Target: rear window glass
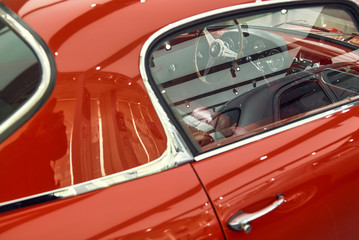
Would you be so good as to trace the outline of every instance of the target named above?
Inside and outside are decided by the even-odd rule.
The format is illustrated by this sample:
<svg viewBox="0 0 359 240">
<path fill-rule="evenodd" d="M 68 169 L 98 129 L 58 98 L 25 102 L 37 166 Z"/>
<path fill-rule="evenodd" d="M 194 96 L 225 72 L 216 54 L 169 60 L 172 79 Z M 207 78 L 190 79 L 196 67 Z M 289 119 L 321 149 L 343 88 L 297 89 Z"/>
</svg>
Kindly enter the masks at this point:
<svg viewBox="0 0 359 240">
<path fill-rule="evenodd" d="M 10 116 L 32 95 L 39 84 L 41 79 L 41 67 L 34 53 L 24 41 L 11 29 L 3 22 L 0 21 L 0 123 L 7 119 Z"/>
</svg>

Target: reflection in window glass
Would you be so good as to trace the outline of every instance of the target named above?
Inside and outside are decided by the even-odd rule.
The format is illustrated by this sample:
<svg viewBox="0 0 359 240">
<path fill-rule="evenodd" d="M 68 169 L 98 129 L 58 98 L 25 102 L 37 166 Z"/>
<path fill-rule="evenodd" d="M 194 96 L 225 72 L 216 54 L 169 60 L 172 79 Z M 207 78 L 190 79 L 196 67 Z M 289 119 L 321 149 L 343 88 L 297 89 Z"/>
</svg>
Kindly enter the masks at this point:
<svg viewBox="0 0 359 240">
<path fill-rule="evenodd" d="M 303 113 L 322 111 L 323 107 L 345 99 L 349 99 L 358 94 L 359 54 L 358 55 L 359 41 L 358 30 L 351 14 L 347 10 L 329 6 L 281 9 L 270 12 L 236 17 L 192 28 L 166 40 L 158 44 L 152 53 L 149 64 L 152 79 L 158 88 L 159 92 L 187 133 L 205 150 L 216 147 L 219 140 L 227 143 L 262 132 L 280 125 L 279 121 L 283 119 L 294 121 L 303 117 Z"/>
</svg>

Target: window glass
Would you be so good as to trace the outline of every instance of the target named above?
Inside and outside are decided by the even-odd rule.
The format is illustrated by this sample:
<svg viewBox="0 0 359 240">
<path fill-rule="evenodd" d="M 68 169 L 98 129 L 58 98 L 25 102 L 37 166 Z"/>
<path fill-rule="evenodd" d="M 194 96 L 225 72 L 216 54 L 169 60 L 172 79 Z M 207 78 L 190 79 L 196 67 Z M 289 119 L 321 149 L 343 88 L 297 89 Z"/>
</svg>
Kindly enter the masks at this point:
<svg viewBox="0 0 359 240">
<path fill-rule="evenodd" d="M 159 96 L 168 106 L 184 131 L 205 151 L 218 146 L 221 141 L 230 142 L 269 130 L 280 125 L 303 117 L 323 110 L 325 106 L 341 101 L 348 101 L 358 94 L 359 56 L 358 52 L 359 42 L 358 28 L 349 10 L 328 5 L 300 8 L 276 9 L 258 14 L 237 13 L 238 15 L 215 22 L 194 26 L 176 35 L 172 35 L 157 44 L 152 52 L 148 66 Z"/>
<path fill-rule="evenodd" d="M 41 79 L 41 70 L 39 62 L 34 54 L 27 44 L 13 31 L 7 26 L 4 22 L 0 21 L 0 124 L 15 112 L 25 101 L 29 99 L 36 89 Z"/>
<path fill-rule="evenodd" d="M 296 86 L 292 87 L 280 95 L 279 107 L 280 109 L 280 119 L 285 119 L 303 113 L 325 106 L 331 103 L 330 99 L 328 97 L 324 92 L 322 88 L 320 87 L 316 81 L 314 82 L 306 82 L 299 84 Z"/>
</svg>

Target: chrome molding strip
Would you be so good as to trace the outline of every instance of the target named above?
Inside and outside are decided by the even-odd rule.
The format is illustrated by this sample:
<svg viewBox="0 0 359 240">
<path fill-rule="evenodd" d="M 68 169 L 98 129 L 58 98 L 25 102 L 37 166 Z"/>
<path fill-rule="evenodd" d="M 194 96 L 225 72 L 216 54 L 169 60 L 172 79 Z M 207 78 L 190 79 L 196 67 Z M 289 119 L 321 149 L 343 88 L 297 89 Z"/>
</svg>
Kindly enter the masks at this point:
<svg viewBox="0 0 359 240">
<path fill-rule="evenodd" d="M 177 159 L 186 158 L 188 157 L 178 152 L 177 148 L 180 148 L 180 146 L 171 145 L 163 155 L 159 158 L 153 161 L 135 168 L 130 169 L 125 171 L 100 178 L 78 184 L 60 189 L 34 195 L 28 197 L 22 198 L 0 203 L 0 212 L 3 212 L 27 206 L 39 203 L 43 203 L 49 201 L 71 197 L 90 192 L 111 186 L 131 180 L 153 174 L 176 166 L 178 163 L 172 161 L 172 156 L 177 155 Z"/>
<path fill-rule="evenodd" d="M 329 117 L 335 113 L 344 112 L 348 109 L 354 106 L 359 105 L 359 96 L 355 96 L 356 101 L 352 102 L 346 104 L 330 110 L 299 120 L 295 122 L 287 124 L 269 131 L 261 133 L 257 135 L 235 142 L 229 144 L 209 151 L 198 155 L 195 158 L 196 161 L 200 161 L 207 158 L 217 155 L 221 153 L 229 151 L 250 143 L 257 141 L 288 130 L 297 127 L 311 122 L 322 118 Z"/>
<path fill-rule="evenodd" d="M 0 15 L 1 19 L 7 23 L 11 29 L 17 33 L 30 47 L 33 51 L 37 57 L 39 61 L 42 68 L 42 77 L 38 88 L 33 95 L 15 112 L 0 125 L 0 136 L 2 135 L 11 128 L 22 119 L 42 100 L 49 89 L 51 84 L 51 72 L 52 74 L 51 64 L 48 56 L 45 50 L 41 44 L 35 38 L 30 31 L 23 26 L 12 16 L 0 7 Z"/>
</svg>

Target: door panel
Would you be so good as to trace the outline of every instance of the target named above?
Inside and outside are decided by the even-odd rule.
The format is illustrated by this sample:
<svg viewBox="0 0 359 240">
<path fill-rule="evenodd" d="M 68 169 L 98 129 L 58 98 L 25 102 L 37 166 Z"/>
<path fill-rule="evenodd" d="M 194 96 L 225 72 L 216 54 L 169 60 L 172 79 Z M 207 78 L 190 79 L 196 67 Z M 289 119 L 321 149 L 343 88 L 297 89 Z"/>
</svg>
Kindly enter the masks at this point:
<svg viewBox="0 0 359 240">
<path fill-rule="evenodd" d="M 223 235 L 214 212 L 208 199 L 190 165 L 189 164 L 160 173 L 75 197 L 54 201 L 4 213 L 0 215 L 0 239 L 126 239 L 158 239 L 162 240 L 177 239 L 223 239 Z"/>
<path fill-rule="evenodd" d="M 359 193 L 358 189 L 359 183 L 358 139 L 359 139 L 358 125 L 359 108 L 355 107 L 341 112 L 260 140 L 192 164 L 208 192 L 218 214 L 226 235 L 228 239 L 240 238 L 247 239 L 359 239 L 359 232 L 355 225 L 359 217 Z M 251 222 L 252 230 L 247 234 L 242 231 L 238 232 L 231 230 L 227 225 L 229 219 L 239 212 L 244 211 L 248 213 L 255 212 L 266 207 L 275 201 L 277 193 L 282 193 L 285 198 L 284 203 L 269 213 Z"/>
</svg>

